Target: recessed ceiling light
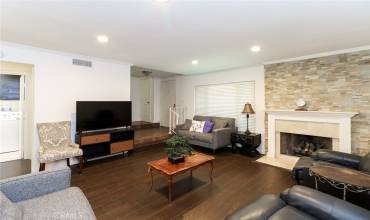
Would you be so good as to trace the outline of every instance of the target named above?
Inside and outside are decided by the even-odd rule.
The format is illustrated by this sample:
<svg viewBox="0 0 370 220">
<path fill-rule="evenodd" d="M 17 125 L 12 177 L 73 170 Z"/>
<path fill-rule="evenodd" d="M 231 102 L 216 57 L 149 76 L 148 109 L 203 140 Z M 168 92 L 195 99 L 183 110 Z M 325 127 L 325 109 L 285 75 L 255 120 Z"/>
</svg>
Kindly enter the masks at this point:
<svg viewBox="0 0 370 220">
<path fill-rule="evenodd" d="M 97 38 L 98 42 L 102 43 L 106 43 L 110 40 L 109 39 L 107 36 L 103 35 L 98 35 Z"/>
<path fill-rule="evenodd" d="M 192 64 L 195 65 L 196 65 L 200 62 L 197 60 L 192 60 Z"/>
<path fill-rule="evenodd" d="M 253 52 L 258 52 L 262 49 L 261 48 L 259 45 L 255 45 L 253 46 L 249 49 Z"/>
</svg>

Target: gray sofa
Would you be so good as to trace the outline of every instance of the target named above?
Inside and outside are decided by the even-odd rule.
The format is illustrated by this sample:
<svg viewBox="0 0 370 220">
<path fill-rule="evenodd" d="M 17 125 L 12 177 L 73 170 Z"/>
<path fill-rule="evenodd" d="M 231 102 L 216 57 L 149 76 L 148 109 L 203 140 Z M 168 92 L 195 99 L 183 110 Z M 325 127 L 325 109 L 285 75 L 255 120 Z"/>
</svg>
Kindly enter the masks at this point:
<svg viewBox="0 0 370 220">
<path fill-rule="evenodd" d="M 12 178 L 0 180 L 0 219 L 5 220 L 12 220 L 25 219 L 29 220 L 48 219 L 92 220 L 96 219 L 95 215 L 90 205 L 82 191 L 76 187 L 70 187 L 71 171 L 68 167 L 63 169 L 51 171 L 44 171 L 34 174 L 29 174 Z"/>
<path fill-rule="evenodd" d="M 215 124 L 212 133 L 207 133 L 191 132 L 189 131 L 191 124 L 191 119 L 187 119 L 184 124 L 179 124 L 181 125 L 176 126 L 175 131 L 177 135 L 187 138 L 190 144 L 200 146 L 211 149 L 214 153 L 218 149 L 230 145 L 230 139 L 231 133 L 237 131 L 237 129 L 235 126 L 235 119 L 233 118 L 220 117 L 206 116 L 197 116 L 197 115 L 193 117 L 193 120 L 201 121 L 210 120 Z"/>
</svg>

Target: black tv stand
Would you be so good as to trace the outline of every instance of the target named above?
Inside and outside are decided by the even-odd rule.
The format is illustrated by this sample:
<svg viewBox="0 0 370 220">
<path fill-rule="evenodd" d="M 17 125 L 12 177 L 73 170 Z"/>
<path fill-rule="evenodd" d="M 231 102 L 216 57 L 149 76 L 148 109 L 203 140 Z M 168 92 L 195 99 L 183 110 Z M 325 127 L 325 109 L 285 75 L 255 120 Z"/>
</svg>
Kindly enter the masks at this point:
<svg viewBox="0 0 370 220">
<path fill-rule="evenodd" d="M 99 158 L 104 158 L 108 156 L 113 156 L 122 153 L 124 157 L 126 152 L 132 152 L 134 148 L 134 131 L 131 127 L 122 128 L 106 129 L 99 130 L 87 131 L 76 133 L 75 142 L 80 145 L 80 147 L 83 151 L 83 159 L 85 163 L 91 160 L 95 160 Z"/>
</svg>

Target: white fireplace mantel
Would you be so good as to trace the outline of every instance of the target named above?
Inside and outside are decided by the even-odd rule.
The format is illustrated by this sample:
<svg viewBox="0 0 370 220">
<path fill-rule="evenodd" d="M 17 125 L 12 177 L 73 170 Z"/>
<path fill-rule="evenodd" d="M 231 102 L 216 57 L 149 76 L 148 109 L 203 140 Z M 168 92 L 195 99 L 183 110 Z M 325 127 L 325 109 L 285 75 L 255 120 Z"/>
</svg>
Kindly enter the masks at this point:
<svg viewBox="0 0 370 220">
<path fill-rule="evenodd" d="M 351 153 L 351 118 L 359 113 L 355 112 L 343 112 L 321 111 L 305 111 L 283 110 L 267 110 L 268 118 L 268 151 L 266 156 L 263 160 L 277 160 L 273 163 L 278 164 L 276 161 L 283 161 L 284 159 L 284 168 L 292 168 L 297 160 L 297 157 L 280 154 L 280 132 L 284 132 L 320 136 L 332 137 L 336 144 L 333 148 L 333 150 L 339 151 L 347 153 Z M 322 136 L 319 132 L 323 132 Z M 287 163 L 291 165 L 285 166 Z M 309 134 L 311 133 L 317 133 L 315 134 Z"/>
<path fill-rule="evenodd" d="M 323 111 L 303 111 L 285 110 L 268 110 L 265 112 L 269 115 L 283 116 L 296 117 L 315 117 L 334 118 L 349 118 L 349 119 L 358 114 L 358 112 L 343 112 Z"/>
</svg>

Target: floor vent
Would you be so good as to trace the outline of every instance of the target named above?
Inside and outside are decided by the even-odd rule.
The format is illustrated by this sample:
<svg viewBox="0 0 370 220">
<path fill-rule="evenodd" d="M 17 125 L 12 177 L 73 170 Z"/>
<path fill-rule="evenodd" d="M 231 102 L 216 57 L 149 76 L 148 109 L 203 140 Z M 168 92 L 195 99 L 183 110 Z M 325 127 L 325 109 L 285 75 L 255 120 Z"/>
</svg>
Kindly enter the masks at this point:
<svg viewBox="0 0 370 220">
<path fill-rule="evenodd" d="M 73 65 L 76 65 L 88 67 L 92 67 L 92 62 L 90 61 L 83 60 L 77 59 L 73 59 L 72 61 Z"/>
</svg>

